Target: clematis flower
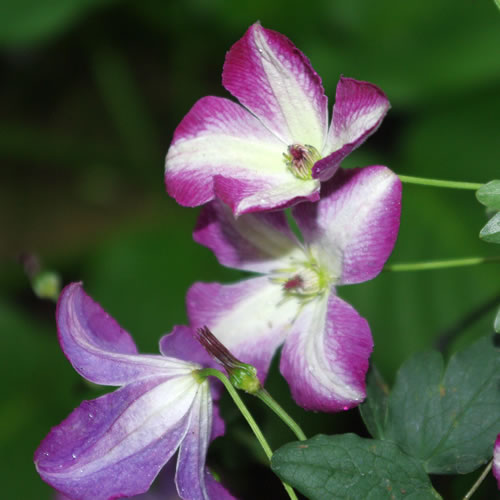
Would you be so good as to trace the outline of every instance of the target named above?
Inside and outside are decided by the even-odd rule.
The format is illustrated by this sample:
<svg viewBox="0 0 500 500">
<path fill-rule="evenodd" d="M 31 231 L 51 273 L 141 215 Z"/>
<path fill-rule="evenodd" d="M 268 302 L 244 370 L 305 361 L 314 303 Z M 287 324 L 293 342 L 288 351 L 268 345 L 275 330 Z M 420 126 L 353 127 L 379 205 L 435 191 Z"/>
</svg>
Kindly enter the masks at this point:
<svg viewBox="0 0 500 500">
<path fill-rule="evenodd" d="M 164 336 L 160 341 L 161 355 L 139 355 L 131 337 L 96 303 L 86 294 L 80 283 L 72 283 L 64 289 L 58 302 L 57 321 L 60 344 L 65 354 L 79 374 L 95 384 L 121 386 L 117 390 L 91 401 L 85 401 L 59 425 L 53 428 L 35 452 L 35 463 L 40 476 L 54 488 L 72 499 L 106 499 L 137 495 L 146 491 L 161 469 L 178 449 L 176 482 L 179 495 L 184 499 L 219 499 L 232 498 L 205 468 L 205 456 L 210 441 L 224 432 L 224 425 L 213 402 L 209 382 L 196 374 L 203 364 L 211 364 L 210 358 L 197 343 L 186 327 L 177 327 L 171 335 Z"/>
<path fill-rule="evenodd" d="M 223 98 L 209 96 L 198 101 L 177 127 L 166 160 L 165 180 L 168 193 L 184 206 L 198 206 L 217 198 L 229 205 L 235 215 L 252 212 L 288 207 L 305 200 L 314 201 L 319 199 L 320 183 L 331 178 L 344 158 L 377 129 L 390 106 L 385 94 L 371 83 L 341 77 L 337 87 L 331 123 L 328 128 L 328 105 L 320 77 L 314 70 L 306 56 L 281 34 L 264 28 L 257 22 L 249 28 L 243 38 L 234 44 L 226 56 L 222 77 L 223 86 L 242 104 Z"/>
<path fill-rule="evenodd" d="M 362 169 L 340 170 L 332 180 L 323 184 L 320 201 L 316 203 L 305 202 L 293 207 L 293 214 L 303 237 L 303 243 L 297 239 L 289 227 L 283 212 L 246 214 L 236 218 L 222 203 L 215 201 L 204 207 L 194 233 L 195 240 L 213 250 L 222 265 L 262 274 L 235 284 L 195 283 L 188 292 L 186 304 L 192 328 L 207 325 L 217 338 L 239 359 L 256 367 L 261 381 L 265 379 L 273 353 L 284 343 L 279 368 L 288 382 L 296 402 L 307 409 L 326 411 L 346 410 L 360 403 L 365 396 L 365 376 L 373 343 L 369 326 L 366 320 L 336 294 L 337 286 L 363 282 L 371 279 L 379 273 L 392 250 L 397 236 L 400 218 L 401 182 L 395 174 L 382 165 Z"/>
<path fill-rule="evenodd" d="M 493 463 L 492 468 L 494 477 L 497 479 L 498 485 L 499 490 L 500 488 L 500 435 L 499 433 L 495 442 L 493 457 Z"/>
</svg>

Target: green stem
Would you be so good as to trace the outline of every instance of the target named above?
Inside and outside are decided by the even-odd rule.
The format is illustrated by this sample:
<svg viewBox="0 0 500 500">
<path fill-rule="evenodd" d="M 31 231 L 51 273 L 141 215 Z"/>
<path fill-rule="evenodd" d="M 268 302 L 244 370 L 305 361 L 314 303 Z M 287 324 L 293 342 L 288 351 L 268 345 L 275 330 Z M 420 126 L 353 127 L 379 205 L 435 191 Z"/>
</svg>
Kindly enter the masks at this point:
<svg viewBox="0 0 500 500">
<path fill-rule="evenodd" d="M 464 497 L 463 500 L 469 500 L 478 488 L 489 472 L 491 470 L 493 461 L 492 459 L 489 463 L 472 487 L 467 493 Z"/>
<path fill-rule="evenodd" d="M 500 262 L 500 256 L 496 256 L 492 257 L 477 257 L 456 259 L 429 261 L 410 263 L 399 263 L 386 265 L 383 269 L 385 271 L 415 271 L 439 269 L 457 267 L 470 266 L 493 262 Z"/>
<path fill-rule="evenodd" d="M 292 418 L 272 397 L 264 388 L 261 388 L 255 395 L 271 409 L 275 412 L 278 417 L 291 429 L 300 441 L 306 440 L 307 439 L 304 433 L 300 427 Z"/>
<path fill-rule="evenodd" d="M 484 184 L 478 183 L 464 182 L 443 180 L 424 178 L 402 175 L 398 175 L 402 182 L 407 183 L 423 185 L 437 187 L 457 189 L 472 190 L 476 191 Z"/>
<path fill-rule="evenodd" d="M 252 430 L 270 462 L 273 453 L 266 439 L 249 411 L 238 394 L 238 393 L 229 380 L 223 373 L 215 369 L 210 368 L 206 368 L 196 372 L 201 376 L 213 376 L 219 379 L 223 384 Z M 293 500 L 298 500 L 294 490 L 286 483 L 282 482 L 283 485 L 289 496 Z"/>
</svg>

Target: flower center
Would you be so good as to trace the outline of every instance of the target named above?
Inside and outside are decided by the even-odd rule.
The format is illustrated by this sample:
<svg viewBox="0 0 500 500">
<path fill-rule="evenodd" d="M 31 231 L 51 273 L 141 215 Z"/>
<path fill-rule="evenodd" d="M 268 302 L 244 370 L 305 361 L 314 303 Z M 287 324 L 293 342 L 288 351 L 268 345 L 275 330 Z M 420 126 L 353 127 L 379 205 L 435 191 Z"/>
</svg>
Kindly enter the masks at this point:
<svg viewBox="0 0 500 500">
<path fill-rule="evenodd" d="M 310 145 L 293 144 L 288 146 L 287 153 L 283 153 L 284 160 L 289 171 L 296 177 L 303 180 L 308 180 L 312 179 L 312 169 L 316 161 L 320 160 L 321 156 L 317 149 Z"/>
<path fill-rule="evenodd" d="M 324 293 L 328 288 L 332 280 L 327 271 L 319 266 L 315 260 L 312 259 L 306 262 L 302 262 L 291 269 L 278 271 L 281 275 L 273 277 L 273 281 L 281 284 L 284 296 L 287 297 L 295 297 L 303 300 L 308 301 Z"/>
</svg>

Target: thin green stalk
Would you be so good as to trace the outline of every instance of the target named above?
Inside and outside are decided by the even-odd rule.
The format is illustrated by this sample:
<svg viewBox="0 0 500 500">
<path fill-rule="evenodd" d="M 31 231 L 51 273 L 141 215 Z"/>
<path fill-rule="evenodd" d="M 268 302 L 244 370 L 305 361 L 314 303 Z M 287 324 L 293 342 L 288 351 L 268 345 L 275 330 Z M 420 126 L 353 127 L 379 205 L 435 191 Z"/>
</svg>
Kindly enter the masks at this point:
<svg viewBox="0 0 500 500">
<path fill-rule="evenodd" d="M 270 408 L 270 409 L 274 411 L 279 418 L 291 429 L 300 441 L 306 440 L 307 438 L 304 433 L 300 427 L 292 418 L 272 397 L 264 388 L 262 388 L 254 394 Z"/>
<path fill-rule="evenodd" d="M 402 175 L 398 175 L 402 182 L 407 183 L 423 185 L 437 187 L 457 189 L 472 190 L 476 191 L 484 184 L 478 183 L 464 182 L 433 179 L 410 176 Z"/>
<path fill-rule="evenodd" d="M 478 488 L 489 472 L 491 470 L 493 461 L 492 459 L 487 466 L 469 491 L 468 491 L 463 500 L 469 500 Z"/>
<path fill-rule="evenodd" d="M 210 368 L 206 368 L 198 371 L 199 376 L 213 376 L 219 379 L 223 384 L 252 430 L 269 460 L 271 459 L 273 453 L 266 439 L 252 416 L 238 394 L 238 393 L 229 380 L 223 373 L 215 369 Z M 298 500 L 294 490 L 286 483 L 282 482 L 283 485 L 289 496 L 293 500 Z"/>
<path fill-rule="evenodd" d="M 477 265 L 485 263 L 500 262 L 500 256 L 495 256 L 493 257 L 477 257 L 445 260 L 427 261 L 411 263 L 401 263 L 391 264 L 384 266 L 383 270 L 396 272 L 403 271 L 417 271 L 439 269 Z"/>
</svg>

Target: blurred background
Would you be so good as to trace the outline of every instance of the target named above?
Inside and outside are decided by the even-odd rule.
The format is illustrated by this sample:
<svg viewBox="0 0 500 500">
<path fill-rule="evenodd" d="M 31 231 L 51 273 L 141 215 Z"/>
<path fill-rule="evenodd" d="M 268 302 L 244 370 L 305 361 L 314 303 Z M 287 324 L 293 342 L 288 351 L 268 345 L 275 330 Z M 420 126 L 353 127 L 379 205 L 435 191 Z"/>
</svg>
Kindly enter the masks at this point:
<svg viewBox="0 0 500 500">
<path fill-rule="evenodd" d="M 401 174 L 478 182 L 500 177 L 500 13 L 492 1 L 311 0 L 306 2 L 255 0 L 247 3 L 219 0 L 0 0 L 0 370 L 3 382 L 0 401 L 1 497 L 7 499 L 50 499 L 54 493 L 38 478 L 31 458 L 41 439 L 83 399 L 93 398 L 101 392 L 83 382 L 65 359 L 57 343 L 53 302 L 35 297 L 19 256 L 36 255 L 44 268 L 59 272 L 64 283 L 83 279 L 87 291 L 133 335 L 142 352 L 157 352 L 157 340 L 175 324 L 185 323 L 184 294 L 196 280 L 231 282 L 243 274 L 219 266 L 211 252 L 195 244 L 190 236 L 199 210 L 180 207 L 166 195 L 163 182 L 164 157 L 176 126 L 198 98 L 207 95 L 229 96 L 220 83 L 225 53 L 255 20 L 288 36 L 307 55 L 322 78 L 331 108 L 339 74 L 376 83 L 387 93 L 393 107 L 377 133 L 345 161 L 344 166 L 384 164 Z M 374 361 L 390 383 L 403 360 L 418 350 L 429 349 L 446 330 L 489 302 L 500 292 L 498 263 L 478 267 L 415 273 L 384 273 L 370 283 L 342 288 L 338 292 L 369 320 L 375 341 Z M 391 262 L 498 254 L 498 249 L 477 239 L 487 215 L 471 191 L 456 191 L 405 185 L 401 231 Z M 278 480 L 274 479 L 248 429 L 229 401 L 223 409 L 228 425 L 227 436 L 213 443 L 209 463 L 239 498 L 285 498 Z M 275 364 L 269 379 L 269 389 L 303 426 L 306 434 L 354 431 L 366 436 L 356 409 L 343 415 L 312 414 L 295 407 Z M 248 401 L 274 447 L 293 438 L 283 425 L 260 405 Z M 443 498 L 461 498 L 474 481 L 477 473 L 455 479 L 434 478 Z M 493 309 L 461 333 L 451 350 L 491 331 Z M 497 488 L 490 477 L 474 498 L 493 498 Z"/>
</svg>

